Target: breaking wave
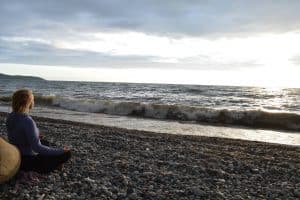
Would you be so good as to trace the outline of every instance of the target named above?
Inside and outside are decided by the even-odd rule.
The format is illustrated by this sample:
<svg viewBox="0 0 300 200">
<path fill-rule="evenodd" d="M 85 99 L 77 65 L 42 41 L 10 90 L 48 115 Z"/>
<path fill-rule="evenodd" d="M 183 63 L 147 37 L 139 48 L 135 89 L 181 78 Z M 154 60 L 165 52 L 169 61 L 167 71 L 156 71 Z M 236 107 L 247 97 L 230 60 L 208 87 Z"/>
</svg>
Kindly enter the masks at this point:
<svg viewBox="0 0 300 200">
<path fill-rule="evenodd" d="M 243 110 L 221 109 L 216 109 L 194 106 L 167 104 L 144 103 L 140 102 L 105 100 L 92 100 L 90 99 L 86 100 L 70 98 L 64 98 L 53 96 L 35 96 L 35 101 L 37 105 L 52 106 L 59 107 L 64 109 L 78 111 L 96 113 L 102 113 L 114 115 L 119 115 L 168 120 L 201 122 L 225 124 L 249 126 L 249 127 L 279 129 L 299 131 L 300 129 L 300 115 L 296 113 L 284 112 L 272 112 L 264 110 Z M 5 96 L 0 97 L 0 102 L 9 102 L 12 98 Z"/>
</svg>

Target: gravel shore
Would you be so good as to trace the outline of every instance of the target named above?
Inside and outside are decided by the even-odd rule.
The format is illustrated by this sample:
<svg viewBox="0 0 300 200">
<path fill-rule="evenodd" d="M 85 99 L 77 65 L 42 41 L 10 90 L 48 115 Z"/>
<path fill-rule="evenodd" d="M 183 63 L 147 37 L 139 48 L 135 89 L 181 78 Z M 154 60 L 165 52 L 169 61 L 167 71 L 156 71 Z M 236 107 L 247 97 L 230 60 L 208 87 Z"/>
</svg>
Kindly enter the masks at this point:
<svg viewBox="0 0 300 200">
<path fill-rule="evenodd" d="M 59 146 L 68 145 L 72 147 L 73 158 L 65 165 L 63 170 L 52 173 L 35 185 L 22 184 L 17 192 L 15 189 L 15 178 L 7 183 L 0 185 L 0 199 L 133 199 L 300 199 L 300 147 L 217 138 L 165 134 L 155 133 L 92 125 L 42 118 L 34 118 L 41 132 L 45 134 L 48 140 L 55 143 Z M 5 120 L 6 114 L 0 113 L 0 136 L 6 135 Z"/>
</svg>

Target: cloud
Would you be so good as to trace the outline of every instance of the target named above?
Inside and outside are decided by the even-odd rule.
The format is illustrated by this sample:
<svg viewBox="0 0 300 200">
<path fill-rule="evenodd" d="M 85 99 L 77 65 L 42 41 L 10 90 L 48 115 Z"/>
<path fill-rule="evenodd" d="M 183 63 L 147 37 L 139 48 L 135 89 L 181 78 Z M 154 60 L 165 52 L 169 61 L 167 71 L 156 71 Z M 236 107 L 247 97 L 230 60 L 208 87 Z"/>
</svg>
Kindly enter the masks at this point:
<svg viewBox="0 0 300 200">
<path fill-rule="evenodd" d="M 47 41 L 43 41 L 31 39 L 25 39 L 17 38 L 13 40 L 0 38 L 0 63 L 6 63 L 25 64 L 36 65 L 59 66 L 85 67 L 100 68 L 114 68 L 119 69 L 138 68 L 145 69 L 149 68 L 164 69 L 182 69 L 193 70 L 197 69 L 208 70 L 228 70 L 239 69 L 247 67 L 256 67 L 260 65 L 253 61 L 247 61 L 243 62 L 239 61 L 231 62 L 232 61 L 223 62 L 216 60 L 210 56 L 202 55 L 198 55 L 191 57 L 181 58 L 173 60 L 174 59 L 156 56 L 130 55 L 113 55 L 106 53 L 83 50 L 62 49 L 51 45 Z"/>
<path fill-rule="evenodd" d="M 289 60 L 292 62 L 292 63 L 298 66 L 300 66 L 300 55 L 298 55 L 293 57 Z"/>
<path fill-rule="evenodd" d="M 88 67 L 94 67 L 125 68 L 146 67 L 154 60 L 159 58 L 148 56 L 114 56 L 107 54 L 97 52 L 87 51 L 74 50 L 62 49 L 57 48 L 49 44 L 37 41 L 7 41 L 0 38 L 0 63 L 9 63 L 24 64 L 56 66 Z"/>
<path fill-rule="evenodd" d="M 19 1 L 15 0 L 1 0 L 0 13 L 0 63 L 13 63 L 55 66 L 128 68 L 149 68 L 233 70 L 248 67 L 257 67 L 261 65 L 257 60 L 266 54 L 270 57 L 274 57 L 263 45 L 259 49 L 256 44 L 239 42 L 231 43 L 227 41 L 222 43 L 223 38 L 247 38 L 256 34 L 292 32 L 300 31 L 299 11 L 300 1 L 262 1 L 196 0 L 183 1 L 175 0 L 84 0 L 71 0 L 67 1 L 55 0 L 48 1 L 30 0 Z M 57 43 L 62 42 L 74 44 L 87 44 L 84 48 L 79 45 L 75 48 L 58 47 Z M 99 38 L 95 35 L 109 33 L 112 42 L 108 39 L 104 42 L 100 43 L 104 36 Z M 186 39 L 192 42 L 181 43 L 180 39 Z M 97 42 L 101 44 L 92 49 L 92 44 Z M 117 39 L 123 32 L 123 42 Z M 127 33 L 136 33 L 126 39 Z M 105 51 L 103 44 L 109 46 Z M 144 36 L 137 39 L 139 33 Z M 263 40 L 260 44 L 264 44 Z"/>
<path fill-rule="evenodd" d="M 260 33 L 298 31 L 300 27 L 299 19 L 300 15 L 299 11 L 300 5 L 300 1 L 260 1 L 256 0 L 250 1 L 237 1 L 229 0 L 221 1 L 213 0 L 209 1 L 203 0 L 178 1 L 172 0 L 133 0 L 129 1 L 123 0 L 113 0 L 109 1 L 101 0 L 87 0 L 83 1 L 79 0 L 66 1 L 54 0 L 50 1 L 30 0 L 25 1 L 7 0 L 2 0 L 0 10 L 0 23 L 2 36 L 13 35 L 60 35 L 64 33 L 85 32 L 124 31 L 132 31 L 171 36 L 185 36 L 210 37 L 247 35 Z"/>
</svg>

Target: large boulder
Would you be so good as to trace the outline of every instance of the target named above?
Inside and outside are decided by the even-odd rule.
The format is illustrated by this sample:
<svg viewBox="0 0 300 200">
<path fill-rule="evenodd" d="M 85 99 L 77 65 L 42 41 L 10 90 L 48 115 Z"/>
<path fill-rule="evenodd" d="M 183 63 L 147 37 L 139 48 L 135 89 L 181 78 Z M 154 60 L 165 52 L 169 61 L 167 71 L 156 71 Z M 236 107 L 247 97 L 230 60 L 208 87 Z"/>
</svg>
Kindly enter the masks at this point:
<svg viewBox="0 0 300 200">
<path fill-rule="evenodd" d="M 19 150 L 13 145 L 9 143 L 4 139 L 0 137 L 0 183 L 6 182 L 7 181 L 15 175 L 19 169 L 21 161 L 21 156 Z"/>
</svg>

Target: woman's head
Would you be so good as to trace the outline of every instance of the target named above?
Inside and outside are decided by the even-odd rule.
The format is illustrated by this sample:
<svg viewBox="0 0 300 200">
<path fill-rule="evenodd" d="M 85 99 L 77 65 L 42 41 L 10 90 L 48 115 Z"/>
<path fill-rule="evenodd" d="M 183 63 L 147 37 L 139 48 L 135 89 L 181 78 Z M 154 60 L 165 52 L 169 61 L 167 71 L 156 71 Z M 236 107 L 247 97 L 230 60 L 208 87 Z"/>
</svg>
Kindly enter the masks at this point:
<svg viewBox="0 0 300 200">
<path fill-rule="evenodd" d="M 32 91 L 27 89 L 23 89 L 15 91 L 12 97 L 12 108 L 14 112 L 18 112 L 22 113 L 29 112 L 29 110 L 33 108 L 34 104 L 34 97 Z"/>
</svg>

